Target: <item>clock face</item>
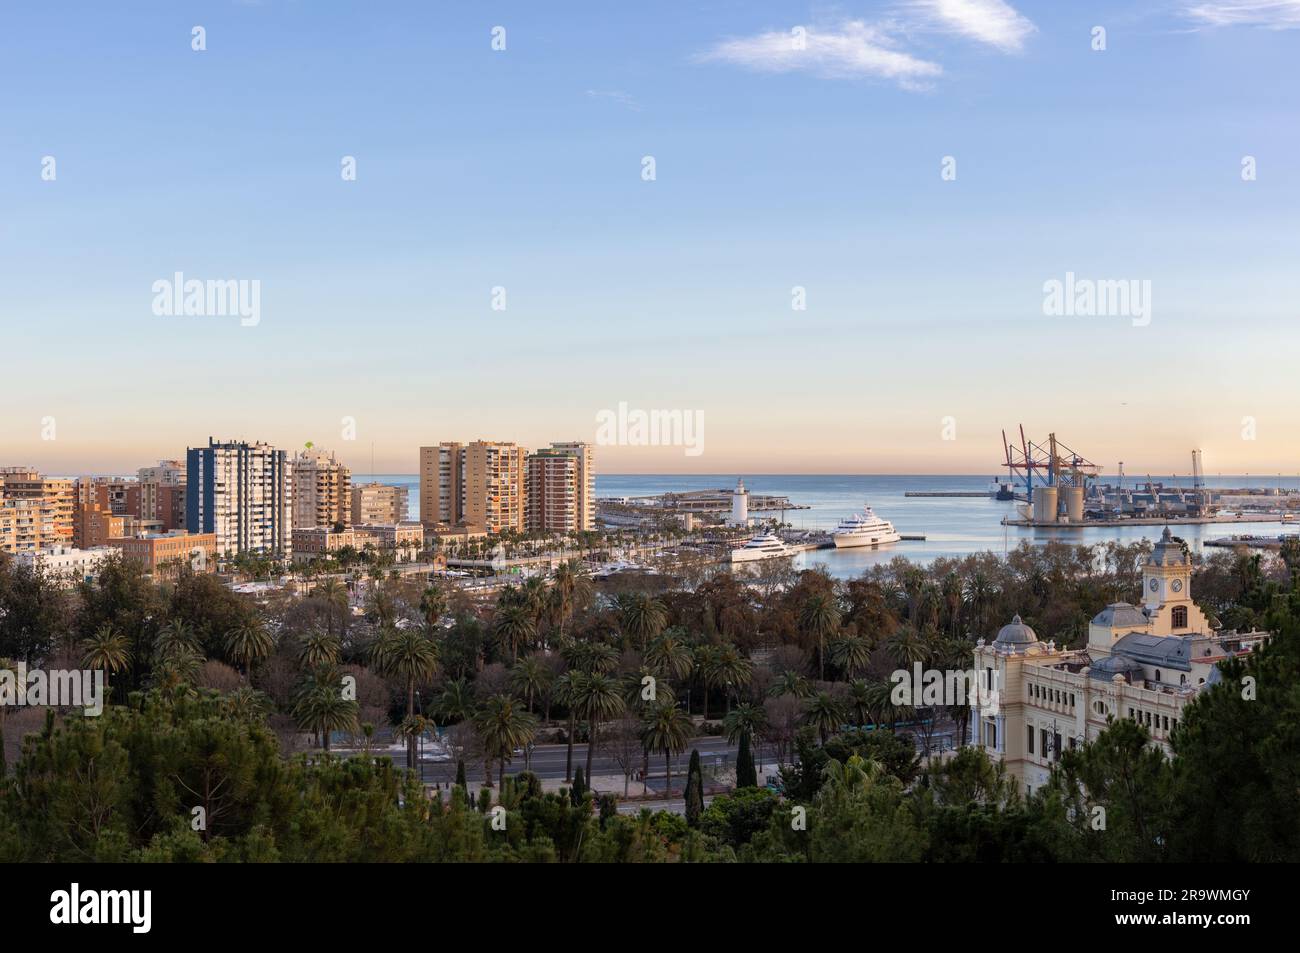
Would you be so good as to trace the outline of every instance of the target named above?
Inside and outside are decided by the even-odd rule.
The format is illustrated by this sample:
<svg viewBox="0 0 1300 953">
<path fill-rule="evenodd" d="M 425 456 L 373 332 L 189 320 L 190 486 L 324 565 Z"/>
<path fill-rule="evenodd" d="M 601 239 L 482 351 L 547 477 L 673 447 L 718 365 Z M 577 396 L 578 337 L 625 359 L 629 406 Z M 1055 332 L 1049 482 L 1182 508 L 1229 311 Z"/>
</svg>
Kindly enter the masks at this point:
<svg viewBox="0 0 1300 953">
<path fill-rule="evenodd" d="M 1183 589 L 1183 584 L 1181 580 L 1175 579 L 1172 583 L 1172 588 L 1174 592 L 1179 592 Z"/>
<path fill-rule="evenodd" d="M 1158 588 L 1158 580 L 1154 578 L 1150 580 L 1149 587 L 1152 592 L 1155 592 Z"/>
</svg>

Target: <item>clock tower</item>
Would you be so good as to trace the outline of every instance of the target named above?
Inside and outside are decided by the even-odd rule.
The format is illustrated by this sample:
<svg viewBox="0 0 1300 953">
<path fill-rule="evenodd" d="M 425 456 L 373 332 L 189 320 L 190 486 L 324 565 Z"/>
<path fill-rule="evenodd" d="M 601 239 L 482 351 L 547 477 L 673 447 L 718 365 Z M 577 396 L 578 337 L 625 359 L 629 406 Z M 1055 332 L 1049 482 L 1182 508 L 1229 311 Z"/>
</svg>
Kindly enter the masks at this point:
<svg viewBox="0 0 1300 953">
<path fill-rule="evenodd" d="M 1143 569 L 1143 604 L 1151 611 L 1163 606 L 1186 605 L 1191 604 L 1190 593 L 1191 559 L 1181 541 L 1173 538 L 1167 526 L 1159 542 L 1155 546 Z"/>
</svg>

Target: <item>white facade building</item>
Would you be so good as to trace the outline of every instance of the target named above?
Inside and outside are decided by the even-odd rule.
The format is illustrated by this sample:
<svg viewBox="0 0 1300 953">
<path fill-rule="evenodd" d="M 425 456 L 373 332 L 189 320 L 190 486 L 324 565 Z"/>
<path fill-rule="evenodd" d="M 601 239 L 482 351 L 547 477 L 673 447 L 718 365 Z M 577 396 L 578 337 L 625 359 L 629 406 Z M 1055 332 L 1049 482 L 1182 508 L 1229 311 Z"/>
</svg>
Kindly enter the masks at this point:
<svg viewBox="0 0 1300 953">
<path fill-rule="evenodd" d="M 14 557 L 18 564 L 32 570 L 39 569 L 48 576 L 56 577 L 66 585 L 71 586 L 84 581 L 92 581 L 97 577 L 100 564 L 108 557 L 119 552 L 115 547 L 98 547 L 84 549 L 62 546 L 56 546 L 45 549 L 18 553 Z"/>
<path fill-rule="evenodd" d="M 1039 640 L 1035 632 L 1017 616 L 988 644 L 981 638 L 974 651 L 975 672 L 988 678 L 999 694 L 996 706 L 972 712 L 969 742 L 985 750 L 1030 792 L 1045 784 L 1062 751 L 1096 739 L 1112 719 L 1131 718 L 1148 729 L 1153 742 L 1169 753 L 1171 735 L 1196 693 L 1219 679 L 1218 663 L 1234 655 L 1248 653 L 1270 636 L 1264 632 L 1213 631 L 1204 613 L 1190 599 L 1191 558 L 1167 528 L 1143 568 L 1143 605 L 1116 603 L 1108 606 L 1090 622 L 1086 647 L 1071 651 Z"/>
</svg>

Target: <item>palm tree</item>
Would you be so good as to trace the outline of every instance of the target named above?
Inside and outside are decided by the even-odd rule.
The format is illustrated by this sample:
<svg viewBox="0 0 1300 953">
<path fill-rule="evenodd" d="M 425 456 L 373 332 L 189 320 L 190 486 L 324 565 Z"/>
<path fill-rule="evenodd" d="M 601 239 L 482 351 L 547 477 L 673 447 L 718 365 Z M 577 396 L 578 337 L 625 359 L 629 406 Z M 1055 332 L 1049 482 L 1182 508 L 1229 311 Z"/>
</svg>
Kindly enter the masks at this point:
<svg viewBox="0 0 1300 953">
<path fill-rule="evenodd" d="M 832 643 L 830 650 L 831 657 L 835 664 L 851 679 L 866 669 L 870 662 L 871 646 L 868 640 L 859 636 L 850 636 L 838 639 Z"/>
<path fill-rule="evenodd" d="M 887 650 L 897 665 L 901 668 L 911 668 L 914 663 L 923 661 L 927 658 L 929 651 L 925 641 L 914 627 L 908 625 L 900 628 L 888 641 Z"/>
<path fill-rule="evenodd" d="M 804 722 L 815 729 L 823 745 L 833 733 L 838 731 L 844 720 L 843 706 L 837 698 L 825 691 L 818 691 L 806 700 L 804 711 Z"/>
<path fill-rule="evenodd" d="M 553 590 L 558 609 L 559 637 L 562 642 L 564 634 L 564 627 L 574 610 L 575 605 L 591 593 L 591 583 L 589 578 L 576 561 L 568 561 L 557 566 L 553 574 Z"/>
<path fill-rule="evenodd" d="M 299 665 L 307 669 L 313 669 L 338 663 L 341 650 L 340 641 L 328 631 L 314 628 L 301 641 L 298 652 Z"/>
<path fill-rule="evenodd" d="M 644 662 L 659 676 L 675 682 L 683 681 L 688 678 L 694 666 L 694 656 L 689 646 L 681 639 L 672 633 L 678 630 L 674 629 L 667 632 L 648 646 L 644 655 Z"/>
<path fill-rule="evenodd" d="M 565 705 L 569 712 L 568 725 L 565 782 L 571 782 L 574 741 L 578 711 L 578 699 L 581 695 L 583 684 L 588 676 L 579 669 L 570 669 L 556 679 L 554 692 L 556 700 Z"/>
<path fill-rule="evenodd" d="M 83 655 L 82 663 L 85 668 L 104 671 L 106 679 L 111 683 L 112 675 L 124 671 L 129 667 L 130 661 L 128 642 L 125 636 L 113 629 L 111 625 L 105 624 L 82 643 Z"/>
<path fill-rule="evenodd" d="M 662 632 L 667 622 L 667 611 L 662 602 L 646 593 L 637 593 L 621 601 L 619 615 L 621 628 L 624 634 L 634 640 L 642 649 Z"/>
<path fill-rule="evenodd" d="M 169 689 L 175 689 L 182 685 L 192 685 L 198 677 L 205 659 L 201 652 L 187 644 L 181 643 L 170 650 L 168 654 L 156 662 L 153 674 L 155 681 Z"/>
<path fill-rule="evenodd" d="M 791 669 L 783 672 L 772 682 L 767 691 L 767 695 L 774 698 L 788 695 L 798 698 L 805 698 L 809 696 L 812 690 L 807 678 Z"/>
<path fill-rule="evenodd" d="M 847 702 L 854 712 L 855 724 L 859 728 L 867 724 L 868 716 L 874 702 L 872 687 L 869 683 L 861 679 L 854 679 L 847 684 Z"/>
<path fill-rule="evenodd" d="M 532 714 L 519 707 L 517 700 L 510 695 L 498 694 L 489 698 L 475 719 L 475 725 L 482 737 L 487 757 L 499 760 L 499 787 L 504 783 L 505 764 L 512 759 L 514 751 L 531 743 L 537 726 L 537 720 Z"/>
<path fill-rule="evenodd" d="M 760 706 L 745 703 L 739 705 L 727 714 L 723 723 L 724 733 L 729 743 L 737 744 L 743 736 L 748 738 L 756 756 L 758 751 L 755 741 L 767 729 L 768 721 L 766 709 Z M 760 770 L 762 766 L 760 762 L 756 767 Z"/>
<path fill-rule="evenodd" d="M 615 718 L 623 712 L 626 706 L 617 681 L 606 674 L 592 674 L 581 681 L 576 694 L 576 707 L 588 724 L 588 738 L 586 768 L 586 775 L 589 784 L 592 774 L 593 754 L 597 744 L 599 722 Z"/>
<path fill-rule="evenodd" d="M 319 737 L 323 751 L 330 751 L 330 736 L 333 731 L 355 730 L 358 707 L 357 701 L 345 699 L 340 690 L 340 679 L 337 671 L 330 667 L 326 667 L 309 676 L 297 696 L 292 713 L 297 723 Z"/>
<path fill-rule="evenodd" d="M 200 650 L 200 642 L 192 626 L 183 620 L 176 619 L 169 622 L 160 629 L 155 639 L 154 647 L 156 658 L 166 658 L 185 647 L 196 651 Z"/>
<path fill-rule="evenodd" d="M 349 598 L 347 586 L 340 580 L 336 578 L 330 578 L 324 580 L 315 587 L 313 591 L 314 596 L 324 601 L 327 607 L 327 631 L 333 633 L 333 621 L 336 614 L 339 619 L 339 632 L 341 637 L 346 630 L 346 622 L 349 611 Z"/>
<path fill-rule="evenodd" d="M 237 688 L 223 697 L 222 702 L 227 713 L 233 718 L 239 720 L 256 722 L 260 721 L 267 711 L 268 699 L 263 693 L 247 685 L 241 685 Z"/>
<path fill-rule="evenodd" d="M 799 618 L 800 624 L 806 635 L 815 639 L 818 647 L 819 680 L 825 681 L 825 647 L 827 639 L 838 630 L 840 623 L 840 613 L 832 598 L 828 595 L 817 593 L 808 597 L 801 608 Z"/>
<path fill-rule="evenodd" d="M 429 585 L 424 589 L 420 599 L 419 608 L 426 625 L 432 628 L 436 626 L 443 615 L 447 610 L 448 601 L 446 595 L 441 588 L 435 585 Z"/>
<path fill-rule="evenodd" d="M 749 658 L 743 655 L 733 646 L 728 645 L 719 649 L 714 655 L 707 677 L 714 686 L 723 687 L 725 691 L 726 712 L 730 713 L 730 706 L 733 688 L 742 687 L 749 684 L 752 677 L 752 663 Z"/>
<path fill-rule="evenodd" d="M 666 773 L 666 796 L 671 797 L 672 793 L 671 773 L 672 757 L 686 749 L 695 727 L 689 716 L 671 700 L 661 700 L 647 710 L 642 723 L 642 743 L 645 751 L 664 754 Z"/>
<path fill-rule="evenodd" d="M 535 653 L 525 657 L 517 662 L 510 671 L 509 681 L 512 690 L 524 697 L 529 711 L 533 710 L 534 699 L 545 692 L 551 680 L 551 671 Z"/>
<path fill-rule="evenodd" d="M 378 669 L 387 676 L 396 678 L 405 683 L 407 694 L 407 719 L 415 716 L 415 690 L 417 685 L 430 681 L 437 671 L 439 658 L 437 645 L 428 629 L 413 626 L 403 630 L 391 629 L 379 639 L 372 651 L 372 659 Z M 416 765 L 416 737 L 409 737 L 407 741 L 407 767 L 414 771 Z"/>
<path fill-rule="evenodd" d="M 520 645 L 533 637 L 536 631 L 536 624 L 525 606 L 518 604 L 511 604 L 499 608 L 494 621 L 494 630 L 504 647 L 509 647 L 513 660 L 517 660 Z"/>
<path fill-rule="evenodd" d="M 226 635 L 225 644 L 227 652 L 233 660 L 243 664 L 245 680 L 251 675 L 251 667 L 254 662 L 270 655 L 274 648 L 274 639 L 260 621 L 249 621 L 239 626 Z"/>
<path fill-rule="evenodd" d="M 447 681 L 434 706 L 436 716 L 448 722 L 453 723 L 472 719 L 477 709 L 472 683 L 466 678 Z"/>
</svg>

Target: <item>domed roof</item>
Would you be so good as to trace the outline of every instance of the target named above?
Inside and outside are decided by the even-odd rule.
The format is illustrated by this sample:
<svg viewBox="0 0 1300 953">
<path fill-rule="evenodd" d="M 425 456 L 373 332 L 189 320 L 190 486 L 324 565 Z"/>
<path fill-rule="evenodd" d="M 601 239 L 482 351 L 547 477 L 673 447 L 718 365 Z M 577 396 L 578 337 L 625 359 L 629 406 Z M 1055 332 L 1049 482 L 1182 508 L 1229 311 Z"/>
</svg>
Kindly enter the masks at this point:
<svg viewBox="0 0 1300 953">
<path fill-rule="evenodd" d="M 1092 619 L 1092 624 L 1101 625 L 1113 628 L 1121 628 L 1135 626 L 1146 626 L 1150 620 L 1140 609 L 1126 602 L 1118 602 L 1108 606 Z"/>
<path fill-rule="evenodd" d="M 1089 678 L 1100 681 L 1111 681 L 1117 673 L 1131 679 L 1134 674 L 1141 676 L 1142 666 L 1134 660 L 1121 655 L 1111 655 L 1092 664 L 1089 671 Z"/>
<path fill-rule="evenodd" d="M 1022 622 L 1021 618 L 1018 614 L 1013 617 L 1012 622 L 999 630 L 994 643 L 1006 646 L 1022 646 L 1037 643 L 1038 639 L 1033 629 Z"/>
</svg>

